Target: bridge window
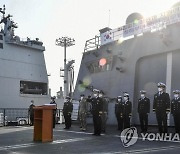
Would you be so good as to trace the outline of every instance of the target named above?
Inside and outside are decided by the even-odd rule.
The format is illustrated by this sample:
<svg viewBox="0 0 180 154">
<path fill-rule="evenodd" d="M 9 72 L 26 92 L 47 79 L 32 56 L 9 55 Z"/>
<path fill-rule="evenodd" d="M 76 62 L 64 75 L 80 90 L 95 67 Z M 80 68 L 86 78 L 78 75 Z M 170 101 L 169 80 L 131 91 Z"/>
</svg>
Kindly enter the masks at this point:
<svg viewBox="0 0 180 154">
<path fill-rule="evenodd" d="M 112 68 L 112 63 L 113 57 L 105 57 L 107 58 L 103 58 L 99 59 L 96 61 L 91 62 L 86 64 L 88 69 L 90 73 L 97 73 L 106 71 L 110 71 Z"/>
<path fill-rule="evenodd" d="M 32 94 L 43 95 L 47 95 L 47 83 L 36 82 L 26 81 L 20 81 L 20 93 L 23 94 Z"/>
</svg>

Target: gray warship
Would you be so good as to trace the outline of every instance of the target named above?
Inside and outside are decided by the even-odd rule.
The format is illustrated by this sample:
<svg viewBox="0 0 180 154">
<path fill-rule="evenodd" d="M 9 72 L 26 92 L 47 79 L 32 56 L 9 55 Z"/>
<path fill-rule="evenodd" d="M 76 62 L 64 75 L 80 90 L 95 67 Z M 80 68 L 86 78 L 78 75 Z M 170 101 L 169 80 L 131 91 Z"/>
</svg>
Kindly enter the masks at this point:
<svg viewBox="0 0 180 154">
<path fill-rule="evenodd" d="M 31 38 L 21 39 L 19 36 L 15 35 L 15 30 L 18 26 L 12 19 L 12 15 L 5 15 L 5 6 L 2 8 L 0 8 L 0 14 L 1 16 L 0 25 L 4 27 L 0 31 L 0 87 L 1 85 L 0 92 L 0 109 L 1 117 L 5 120 L 3 115 L 6 115 L 8 121 L 12 121 L 17 120 L 17 117 L 27 117 L 27 108 L 29 107 L 31 99 L 35 101 L 35 105 L 41 105 L 49 102 L 50 98 L 48 91 L 48 78 L 44 56 L 45 47 L 44 47 L 42 42 L 37 38 L 32 40 Z M 17 110 L 19 109 L 25 109 L 23 110 Z M 2 123 L 1 119 L 0 123 Z"/>
<path fill-rule="evenodd" d="M 139 13 L 133 13 L 128 16 L 125 25 L 114 29 L 107 27 L 99 30 L 100 34 L 91 39 L 86 41 L 75 89 L 74 96 L 75 101 L 79 99 L 80 94 L 91 95 L 93 88 L 101 90 L 105 93 L 105 97 L 109 100 L 108 111 L 108 124 L 116 124 L 116 120 L 114 112 L 115 98 L 120 95 L 123 95 L 123 92 L 128 92 L 130 95 L 130 99 L 133 103 L 133 113 L 131 121 L 132 125 L 138 125 L 139 121 L 137 111 L 137 106 L 139 95 L 139 91 L 143 89 L 147 91 L 147 95 L 151 101 L 151 111 L 149 115 L 149 125 L 156 125 L 156 120 L 155 115 L 152 111 L 153 98 L 155 93 L 157 92 L 157 83 L 162 82 L 166 84 L 166 90 L 171 96 L 174 89 L 180 89 L 180 73 L 179 69 L 180 63 L 180 45 L 179 41 L 180 31 L 180 3 L 177 3 L 167 11 L 160 14 L 145 18 Z M 169 113 L 168 120 L 168 125 L 174 125 L 171 115 Z"/>
</svg>

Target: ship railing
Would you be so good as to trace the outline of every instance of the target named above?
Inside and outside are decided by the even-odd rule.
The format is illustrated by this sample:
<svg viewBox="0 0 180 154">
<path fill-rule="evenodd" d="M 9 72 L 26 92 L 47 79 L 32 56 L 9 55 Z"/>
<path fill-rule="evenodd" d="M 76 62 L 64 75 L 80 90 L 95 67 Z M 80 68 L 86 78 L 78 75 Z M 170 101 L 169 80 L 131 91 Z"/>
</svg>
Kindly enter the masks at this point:
<svg viewBox="0 0 180 154">
<path fill-rule="evenodd" d="M 97 49 L 100 47 L 100 36 L 96 35 L 95 37 L 86 41 L 84 51 L 85 52 Z"/>
<path fill-rule="evenodd" d="M 40 42 L 38 38 L 34 39 L 36 40 L 32 40 L 29 38 L 21 38 L 18 36 L 13 36 L 11 37 L 7 37 L 5 41 L 7 42 L 5 43 L 17 44 L 15 45 L 25 46 L 37 49 L 44 50 L 45 50 L 45 46 L 44 48 L 43 43 L 41 40 Z"/>
<path fill-rule="evenodd" d="M 29 125 L 30 123 L 30 118 L 28 108 L 0 108 L 0 126 L 10 126 L 25 125 Z M 62 111 L 62 109 L 57 109 L 56 114 L 56 123 L 63 123 L 64 121 Z"/>
</svg>

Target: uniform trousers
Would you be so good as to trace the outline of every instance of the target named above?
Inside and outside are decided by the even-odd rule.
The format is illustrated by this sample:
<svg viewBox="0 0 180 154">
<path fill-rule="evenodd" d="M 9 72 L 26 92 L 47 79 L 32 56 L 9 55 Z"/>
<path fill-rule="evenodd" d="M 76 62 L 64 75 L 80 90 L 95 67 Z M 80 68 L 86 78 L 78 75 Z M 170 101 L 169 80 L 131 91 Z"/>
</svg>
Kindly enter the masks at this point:
<svg viewBox="0 0 180 154">
<path fill-rule="evenodd" d="M 34 115 L 32 114 L 30 114 L 30 125 L 33 126 L 34 124 Z"/>
<path fill-rule="evenodd" d="M 99 114 L 100 113 L 94 113 L 93 116 L 94 132 L 95 135 L 100 135 L 102 130 L 101 131 L 102 127 L 101 129 L 102 124 L 101 117 Z"/>
<path fill-rule="evenodd" d="M 178 114 L 173 114 L 175 127 L 176 133 L 179 133 L 180 135 L 180 113 L 176 113 Z"/>
<path fill-rule="evenodd" d="M 167 133 L 167 116 L 166 112 L 164 113 L 160 112 L 156 112 L 156 117 L 158 124 L 158 128 L 160 133 Z"/>
<path fill-rule="evenodd" d="M 130 119 L 129 115 L 123 115 L 123 129 L 130 128 Z"/>
<path fill-rule="evenodd" d="M 68 130 L 71 126 L 71 114 L 66 114 L 68 113 L 64 114 L 65 124 L 65 128 L 68 128 Z"/>
<path fill-rule="evenodd" d="M 86 129 L 87 124 L 86 123 L 86 113 L 84 112 L 80 112 L 79 114 L 80 126 L 83 128 L 81 129 Z"/>
<path fill-rule="evenodd" d="M 105 112 L 103 112 L 101 116 L 102 126 L 102 131 L 105 132 L 106 130 L 106 124 L 108 117 L 107 113 Z"/>
<path fill-rule="evenodd" d="M 146 113 L 139 113 L 139 118 L 141 127 L 141 131 L 147 131 L 148 125 L 148 114 Z"/>
<path fill-rule="evenodd" d="M 116 114 L 116 118 L 118 123 L 118 130 L 122 130 L 123 128 L 123 118 L 120 114 Z"/>
</svg>

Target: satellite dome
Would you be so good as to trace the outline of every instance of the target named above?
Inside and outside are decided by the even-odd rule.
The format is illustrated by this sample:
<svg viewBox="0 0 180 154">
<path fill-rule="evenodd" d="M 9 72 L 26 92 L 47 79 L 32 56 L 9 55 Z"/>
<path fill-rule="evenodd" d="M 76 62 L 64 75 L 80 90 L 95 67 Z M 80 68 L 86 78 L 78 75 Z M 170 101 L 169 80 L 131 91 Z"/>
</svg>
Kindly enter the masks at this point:
<svg viewBox="0 0 180 154">
<path fill-rule="evenodd" d="M 139 13 L 133 13 L 129 15 L 126 20 L 126 24 L 132 23 L 136 21 L 137 20 L 139 20 L 143 18 L 143 16 Z"/>
<path fill-rule="evenodd" d="M 179 7 L 180 6 L 180 2 L 175 3 L 172 7 L 173 8 Z"/>
</svg>

